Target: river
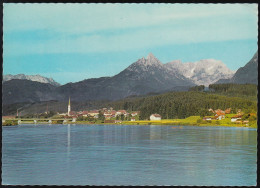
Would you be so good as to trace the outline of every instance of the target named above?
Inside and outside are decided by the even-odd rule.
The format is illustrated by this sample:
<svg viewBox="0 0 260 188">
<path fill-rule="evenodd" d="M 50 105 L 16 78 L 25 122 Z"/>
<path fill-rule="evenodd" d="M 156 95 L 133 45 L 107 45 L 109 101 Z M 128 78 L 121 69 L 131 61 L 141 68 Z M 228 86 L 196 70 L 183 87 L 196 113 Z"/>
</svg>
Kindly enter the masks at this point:
<svg viewBox="0 0 260 188">
<path fill-rule="evenodd" d="M 169 126 L 163 126 L 149 125 L 145 126 L 135 125 L 35 125 L 30 124 L 6 127 L 2 127 L 2 184 L 9 185 L 202 185 L 256 185 L 257 155 L 257 129 L 226 127 Z"/>
</svg>

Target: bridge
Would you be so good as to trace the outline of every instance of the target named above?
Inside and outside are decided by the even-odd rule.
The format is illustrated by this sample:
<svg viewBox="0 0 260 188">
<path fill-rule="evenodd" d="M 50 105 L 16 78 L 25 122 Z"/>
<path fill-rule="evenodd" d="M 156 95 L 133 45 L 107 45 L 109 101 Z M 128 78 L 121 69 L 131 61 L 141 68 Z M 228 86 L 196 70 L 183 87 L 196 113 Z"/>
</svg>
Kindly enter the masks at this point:
<svg viewBox="0 0 260 188">
<path fill-rule="evenodd" d="M 2 119 L 2 122 L 5 122 L 6 120 L 11 121 L 18 121 L 18 124 L 27 123 L 42 123 L 47 124 L 45 123 L 52 124 L 54 122 L 59 122 L 64 124 L 72 122 L 76 122 L 76 119 L 75 118 L 61 119 L 51 119 L 45 118 L 47 119 L 33 118 L 18 118 L 16 119 Z"/>
</svg>

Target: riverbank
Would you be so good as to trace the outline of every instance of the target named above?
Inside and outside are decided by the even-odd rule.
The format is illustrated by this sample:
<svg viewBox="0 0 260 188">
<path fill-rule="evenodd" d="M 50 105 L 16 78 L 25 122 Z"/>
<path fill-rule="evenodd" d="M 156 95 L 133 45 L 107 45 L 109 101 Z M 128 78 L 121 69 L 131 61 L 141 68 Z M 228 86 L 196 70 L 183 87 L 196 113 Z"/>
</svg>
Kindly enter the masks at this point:
<svg viewBox="0 0 260 188">
<path fill-rule="evenodd" d="M 234 127 L 244 127 L 257 128 L 257 121 L 252 121 L 247 124 L 232 122 L 231 123 L 231 119 L 229 117 L 222 120 L 217 120 L 205 121 L 200 118 L 200 116 L 191 116 L 185 119 L 169 119 L 154 121 L 148 121 L 150 120 L 144 121 L 146 120 L 134 121 L 122 122 L 122 124 L 126 124 L 143 125 L 145 124 L 150 125 L 174 125 L 193 126 L 215 126 Z"/>
<path fill-rule="evenodd" d="M 192 116 L 185 119 L 171 119 L 167 120 L 151 121 L 147 120 L 131 121 L 123 121 L 120 123 L 103 123 L 100 121 L 94 122 L 84 121 L 80 121 L 63 123 L 65 125 L 68 124 L 73 124 L 77 125 L 86 124 L 93 125 L 97 124 L 116 125 L 141 125 L 139 126 L 146 125 L 156 125 L 161 126 L 165 125 L 182 126 L 207 126 L 209 127 L 213 126 L 234 127 L 240 127 L 257 128 L 257 122 L 252 122 L 249 124 L 240 124 L 228 121 L 228 119 L 224 121 L 225 120 L 217 121 L 219 120 L 207 121 L 199 121 L 197 120 L 201 118 L 198 116 Z M 9 123 L 11 122 L 3 124 L 1 125 L 6 126 L 11 126 L 18 125 L 18 123 L 13 123 L 15 122 Z M 44 122 L 39 122 L 36 124 L 63 124 L 61 123 L 55 122 L 50 123 Z M 21 123 L 24 124 L 35 124 L 34 122 L 30 121 L 25 121 Z"/>
</svg>

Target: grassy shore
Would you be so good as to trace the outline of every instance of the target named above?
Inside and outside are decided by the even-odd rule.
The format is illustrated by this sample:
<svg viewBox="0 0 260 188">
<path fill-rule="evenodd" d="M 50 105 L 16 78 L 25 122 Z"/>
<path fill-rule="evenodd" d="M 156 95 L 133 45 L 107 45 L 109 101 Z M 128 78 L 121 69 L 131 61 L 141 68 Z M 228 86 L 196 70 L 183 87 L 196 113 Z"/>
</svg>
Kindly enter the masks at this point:
<svg viewBox="0 0 260 188">
<path fill-rule="evenodd" d="M 191 116 L 185 119 L 166 119 L 154 121 L 145 120 L 133 121 L 126 121 L 122 122 L 122 124 L 126 124 L 143 125 L 178 125 L 197 126 L 217 126 L 236 127 L 244 127 L 257 128 L 257 121 L 253 121 L 248 124 L 240 124 L 232 122 L 230 117 L 232 117 L 233 116 L 231 114 L 230 116 L 222 120 L 218 120 L 204 121 L 199 119 L 201 119 L 200 116 Z"/>
<path fill-rule="evenodd" d="M 240 124 L 233 122 L 231 122 L 231 117 L 235 114 L 230 114 L 224 119 L 220 120 L 216 120 L 206 121 L 202 120 L 200 116 L 191 116 L 187 118 L 183 119 L 166 119 L 154 121 L 147 120 L 127 121 L 123 121 L 120 123 L 104 123 L 107 124 L 116 125 L 120 124 L 127 125 L 174 125 L 195 126 L 215 126 L 236 127 L 242 127 L 257 128 L 257 121 L 250 121 L 249 124 Z M 85 121 L 67 122 L 64 124 L 104 124 L 101 120 L 97 120 L 93 122 Z M 13 121 L 7 121 L 1 125 L 6 126 L 18 125 L 17 124 L 17 122 Z M 23 124 L 34 124 L 34 122 L 33 121 L 29 121 L 27 122 L 23 121 Z M 62 121 L 53 121 L 52 124 L 62 124 Z M 38 122 L 38 124 L 49 124 L 46 122 Z"/>
</svg>

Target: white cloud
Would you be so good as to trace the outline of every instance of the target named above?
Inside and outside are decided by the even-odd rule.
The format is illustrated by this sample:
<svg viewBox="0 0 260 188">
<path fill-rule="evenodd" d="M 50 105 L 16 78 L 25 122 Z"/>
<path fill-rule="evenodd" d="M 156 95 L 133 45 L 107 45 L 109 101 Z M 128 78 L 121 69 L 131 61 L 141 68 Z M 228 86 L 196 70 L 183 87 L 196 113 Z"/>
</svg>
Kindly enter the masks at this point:
<svg viewBox="0 0 260 188">
<path fill-rule="evenodd" d="M 242 16 L 255 14 L 257 4 L 209 4 L 158 4 L 79 4 L 4 4 L 4 31 L 26 30 L 47 29 L 58 32 L 65 33 L 83 33 L 109 29 L 114 29 L 150 26 L 166 22 L 170 23 L 176 20 L 183 20 L 205 17 L 209 18 L 213 16 L 230 15 Z"/>
<path fill-rule="evenodd" d="M 84 53 L 99 52 L 122 51 L 172 44 L 178 44 L 219 41 L 246 39 L 257 39 L 257 4 L 202 4 L 190 5 L 174 4 L 172 5 L 158 4 L 98 4 L 15 4 L 4 4 L 4 36 L 10 32 L 26 30 L 41 30 L 46 29 L 52 32 L 55 37 L 42 41 L 33 40 L 29 41 L 20 40 L 4 41 L 4 55 L 25 54 L 64 53 Z M 118 31 L 112 34 L 107 31 Z M 131 29 L 127 31 L 126 28 Z"/>
</svg>

